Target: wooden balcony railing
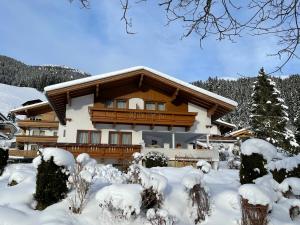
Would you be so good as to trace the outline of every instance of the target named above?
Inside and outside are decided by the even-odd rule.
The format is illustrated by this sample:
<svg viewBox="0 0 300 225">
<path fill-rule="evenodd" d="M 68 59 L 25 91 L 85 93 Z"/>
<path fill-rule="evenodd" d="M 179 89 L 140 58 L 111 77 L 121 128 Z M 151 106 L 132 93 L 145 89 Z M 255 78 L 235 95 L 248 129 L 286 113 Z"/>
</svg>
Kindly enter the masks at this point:
<svg viewBox="0 0 300 225">
<path fill-rule="evenodd" d="M 57 136 L 37 136 L 21 135 L 17 135 L 16 138 L 16 142 L 19 143 L 56 143 L 58 138 Z"/>
<path fill-rule="evenodd" d="M 118 145 L 100 144 L 92 145 L 88 144 L 66 143 L 48 144 L 44 144 L 43 147 L 55 147 L 64 149 L 72 153 L 75 157 L 82 153 L 88 153 L 91 157 L 95 158 L 104 159 L 129 160 L 132 158 L 132 154 L 136 152 L 141 152 L 141 145 Z M 17 156 L 24 157 L 33 158 L 37 156 L 37 151 L 33 150 L 16 150 L 12 149 L 14 150 L 9 150 L 9 156 Z"/>
<path fill-rule="evenodd" d="M 54 121 L 38 120 L 21 120 L 17 122 L 18 126 L 22 128 L 49 128 L 58 129 L 59 123 L 58 121 Z"/>
<path fill-rule="evenodd" d="M 37 151 L 35 150 L 22 150 L 10 149 L 9 152 L 9 156 L 19 157 L 30 158 L 35 158 L 37 155 Z"/>
<path fill-rule="evenodd" d="M 94 123 L 100 123 L 129 124 L 146 125 L 150 125 L 155 126 L 153 125 L 173 126 L 190 127 L 194 124 L 197 113 L 191 112 L 184 112 L 186 113 L 159 111 L 144 110 L 126 109 L 111 109 L 91 107 L 89 108 L 91 120 Z"/>
<path fill-rule="evenodd" d="M 70 152 L 75 156 L 76 156 L 82 153 L 86 153 L 90 155 L 90 156 L 94 158 L 109 159 L 131 159 L 133 153 L 142 151 L 141 150 L 141 146 L 139 145 L 121 145 L 99 144 L 87 144 L 67 143 L 58 143 L 49 145 L 47 146 L 51 147 L 56 147 L 64 149 Z"/>
</svg>

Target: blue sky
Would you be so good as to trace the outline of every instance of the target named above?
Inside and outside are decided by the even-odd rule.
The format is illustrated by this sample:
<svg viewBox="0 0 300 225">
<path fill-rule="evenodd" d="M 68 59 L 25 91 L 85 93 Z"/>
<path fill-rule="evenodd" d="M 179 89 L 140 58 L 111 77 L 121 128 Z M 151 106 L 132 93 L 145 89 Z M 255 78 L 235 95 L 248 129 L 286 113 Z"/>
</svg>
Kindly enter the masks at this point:
<svg viewBox="0 0 300 225">
<path fill-rule="evenodd" d="M 92 0 L 90 9 L 83 9 L 76 3 L 70 4 L 68 0 L 10 0 L 0 2 L 0 54 L 10 56 L 32 65 L 48 64 L 63 65 L 75 68 L 94 74 L 98 74 L 128 67 L 140 65 L 151 67 L 186 81 L 204 80 L 211 76 L 236 77 L 247 75 L 256 75 L 260 67 L 265 67 L 267 71 L 275 68 L 280 62 L 274 57 L 268 57 L 267 53 L 271 53 L 277 48 L 273 37 L 255 37 L 238 39 L 236 44 L 226 41 L 219 42 L 212 38 L 206 40 L 201 50 L 197 35 L 181 40 L 183 30 L 180 24 L 173 24 L 165 27 L 166 20 L 162 9 L 151 1 L 132 7 L 130 12 L 133 22 L 133 31 L 137 32 L 134 36 L 126 34 L 124 24 L 120 20 L 122 13 L 119 0 Z M 292 60 L 284 69 L 281 75 L 299 73 L 300 60 Z"/>
</svg>

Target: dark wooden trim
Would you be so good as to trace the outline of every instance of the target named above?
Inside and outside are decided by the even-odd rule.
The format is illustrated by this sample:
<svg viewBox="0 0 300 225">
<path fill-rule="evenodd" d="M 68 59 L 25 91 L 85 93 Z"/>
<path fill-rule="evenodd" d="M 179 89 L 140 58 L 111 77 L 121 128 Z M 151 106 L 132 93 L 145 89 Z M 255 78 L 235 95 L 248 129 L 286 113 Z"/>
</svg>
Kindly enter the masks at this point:
<svg viewBox="0 0 300 225">
<path fill-rule="evenodd" d="M 111 144 L 111 134 L 118 134 L 118 144 L 116 145 L 122 145 L 122 135 L 125 134 L 130 134 L 131 138 L 130 139 L 131 145 L 132 143 L 132 132 L 116 131 L 109 131 L 109 143 L 110 145 L 114 145 L 115 144 Z"/>
<path fill-rule="evenodd" d="M 92 140 L 91 136 L 92 138 L 92 133 L 99 133 L 100 135 L 100 143 L 98 144 L 101 144 L 101 138 L 102 132 L 99 130 L 83 130 L 79 129 L 78 131 L 77 129 L 76 138 L 76 143 L 80 144 L 84 144 L 85 143 L 79 143 L 79 132 L 87 132 L 88 134 L 88 143 L 85 144 L 91 144 L 92 144 Z"/>
</svg>

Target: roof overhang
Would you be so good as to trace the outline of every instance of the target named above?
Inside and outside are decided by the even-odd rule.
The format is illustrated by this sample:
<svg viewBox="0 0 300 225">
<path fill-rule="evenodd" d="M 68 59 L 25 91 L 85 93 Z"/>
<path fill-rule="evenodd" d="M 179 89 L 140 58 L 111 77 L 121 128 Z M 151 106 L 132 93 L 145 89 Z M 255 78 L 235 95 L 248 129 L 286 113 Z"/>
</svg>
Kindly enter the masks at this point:
<svg viewBox="0 0 300 225">
<path fill-rule="evenodd" d="M 17 115 L 35 116 L 41 114 L 53 111 L 48 101 L 43 101 L 45 102 L 41 102 L 29 105 L 23 106 L 9 111 Z"/>
<path fill-rule="evenodd" d="M 65 119 L 66 105 L 70 100 L 72 98 L 90 94 L 94 94 L 98 95 L 99 90 L 111 90 L 113 83 L 126 84 L 123 82 L 137 82 L 138 86 L 142 81 L 153 85 L 157 88 L 160 88 L 171 94 L 181 95 L 179 96 L 185 99 L 189 102 L 202 107 L 208 109 L 209 115 L 215 120 L 235 109 L 237 105 L 235 101 L 216 94 L 182 81 L 170 76 L 146 67 L 135 67 L 127 69 L 103 74 L 66 82 L 45 87 L 44 91 L 47 98 L 52 107 L 55 111 L 61 123 L 65 125 Z"/>
</svg>

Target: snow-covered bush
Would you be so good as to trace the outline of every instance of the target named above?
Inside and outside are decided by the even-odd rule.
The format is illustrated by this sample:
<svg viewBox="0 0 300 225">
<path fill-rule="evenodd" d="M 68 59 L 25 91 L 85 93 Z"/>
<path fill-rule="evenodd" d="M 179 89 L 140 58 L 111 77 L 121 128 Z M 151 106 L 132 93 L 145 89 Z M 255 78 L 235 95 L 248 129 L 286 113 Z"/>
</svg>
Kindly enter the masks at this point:
<svg viewBox="0 0 300 225">
<path fill-rule="evenodd" d="M 254 184 L 243 184 L 239 189 L 239 193 L 241 197 L 242 222 L 241 224 L 244 225 L 266 225 L 268 221 L 267 215 L 268 215 L 269 208 L 272 204 L 272 200 L 267 192 L 259 187 L 258 185 Z"/>
<path fill-rule="evenodd" d="M 37 168 L 36 183 L 36 189 L 34 197 L 37 202 L 36 209 L 41 210 L 65 198 L 68 191 L 67 183 L 70 171 L 72 171 L 75 162 L 72 154 L 62 149 L 54 148 L 47 148 L 40 150 L 40 156 L 36 157 L 33 161 L 34 166 Z"/>
<path fill-rule="evenodd" d="M 140 215 L 140 210 L 142 202 L 141 195 L 143 188 L 138 184 L 114 184 L 105 187 L 100 190 L 96 195 L 96 199 L 99 203 L 100 206 L 103 210 L 106 209 L 113 213 L 116 217 L 123 217 L 128 219 L 132 216 Z"/>
<path fill-rule="evenodd" d="M 290 178 L 286 178 L 283 182 L 279 184 L 279 189 L 286 197 L 295 196 L 300 197 L 300 178 L 292 177 L 288 177 Z"/>
<path fill-rule="evenodd" d="M 154 209 L 152 208 L 147 211 L 146 216 L 151 225 L 173 225 L 176 221 L 174 217 L 170 216 L 166 210 L 160 209 Z"/>
<path fill-rule="evenodd" d="M 234 157 L 229 157 L 228 161 L 227 165 L 228 163 L 228 168 L 231 169 L 238 169 L 239 171 L 241 164 L 240 158 Z"/>
<path fill-rule="evenodd" d="M 199 160 L 196 165 L 196 167 L 202 171 L 204 173 L 209 173 L 211 169 L 211 164 L 204 160 Z"/>
<path fill-rule="evenodd" d="M 253 183 L 253 179 L 254 180 L 267 174 L 267 170 L 266 168 L 267 162 L 274 158 L 277 152 L 276 147 L 266 141 L 259 139 L 249 139 L 242 143 L 241 148 L 241 156 L 240 179 L 240 183 L 243 184 L 249 183 Z"/>
<path fill-rule="evenodd" d="M 144 157 L 145 166 L 148 168 L 155 167 L 164 167 L 168 165 L 168 159 L 164 154 L 159 152 L 153 152 L 155 151 L 147 153 Z"/>
<path fill-rule="evenodd" d="M 0 147 L 0 176 L 1 176 L 7 164 L 7 159 L 8 161 L 9 155 L 8 150 Z"/>
<path fill-rule="evenodd" d="M 196 224 L 204 220 L 209 213 L 210 208 L 209 199 L 208 188 L 204 185 L 204 181 L 202 180 L 203 176 L 202 172 L 198 170 L 198 171 L 191 172 L 189 173 L 183 178 L 182 183 L 185 187 L 189 197 L 190 205 L 189 207 L 192 209 L 192 215 L 191 215 L 195 223 Z"/>
<path fill-rule="evenodd" d="M 127 174 L 129 183 L 141 184 L 143 188 L 142 197 L 142 208 L 143 210 L 147 210 L 151 208 L 159 208 L 161 205 L 163 198 L 163 194 L 165 189 L 167 185 L 167 179 L 163 176 L 153 172 L 145 168 L 141 165 L 133 163 L 129 168 L 128 172 Z"/>
<path fill-rule="evenodd" d="M 163 176 L 156 173 L 150 171 L 144 168 L 140 167 L 139 179 L 141 183 L 141 184 L 144 189 L 142 193 L 142 209 L 145 210 L 152 208 L 160 208 L 161 204 L 162 204 L 164 191 L 167 185 L 167 179 Z"/>
<path fill-rule="evenodd" d="M 291 177 L 296 177 L 300 178 L 300 155 L 296 155 L 298 156 L 284 158 L 284 159 L 273 162 L 268 163 L 268 167 L 272 174 L 275 180 L 280 183 L 286 178 Z"/>
<path fill-rule="evenodd" d="M 81 213 L 86 202 L 87 198 L 93 179 L 95 175 L 95 168 L 96 162 L 93 158 L 92 160 L 87 153 L 83 153 L 79 155 L 78 155 L 76 159 L 76 163 L 72 172 L 71 172 L 68 180 L 70 185 L 74 190 L 74 195 L 69 199 L 70 203 L 70 209 L 74 213 Z"/>
</svg>

